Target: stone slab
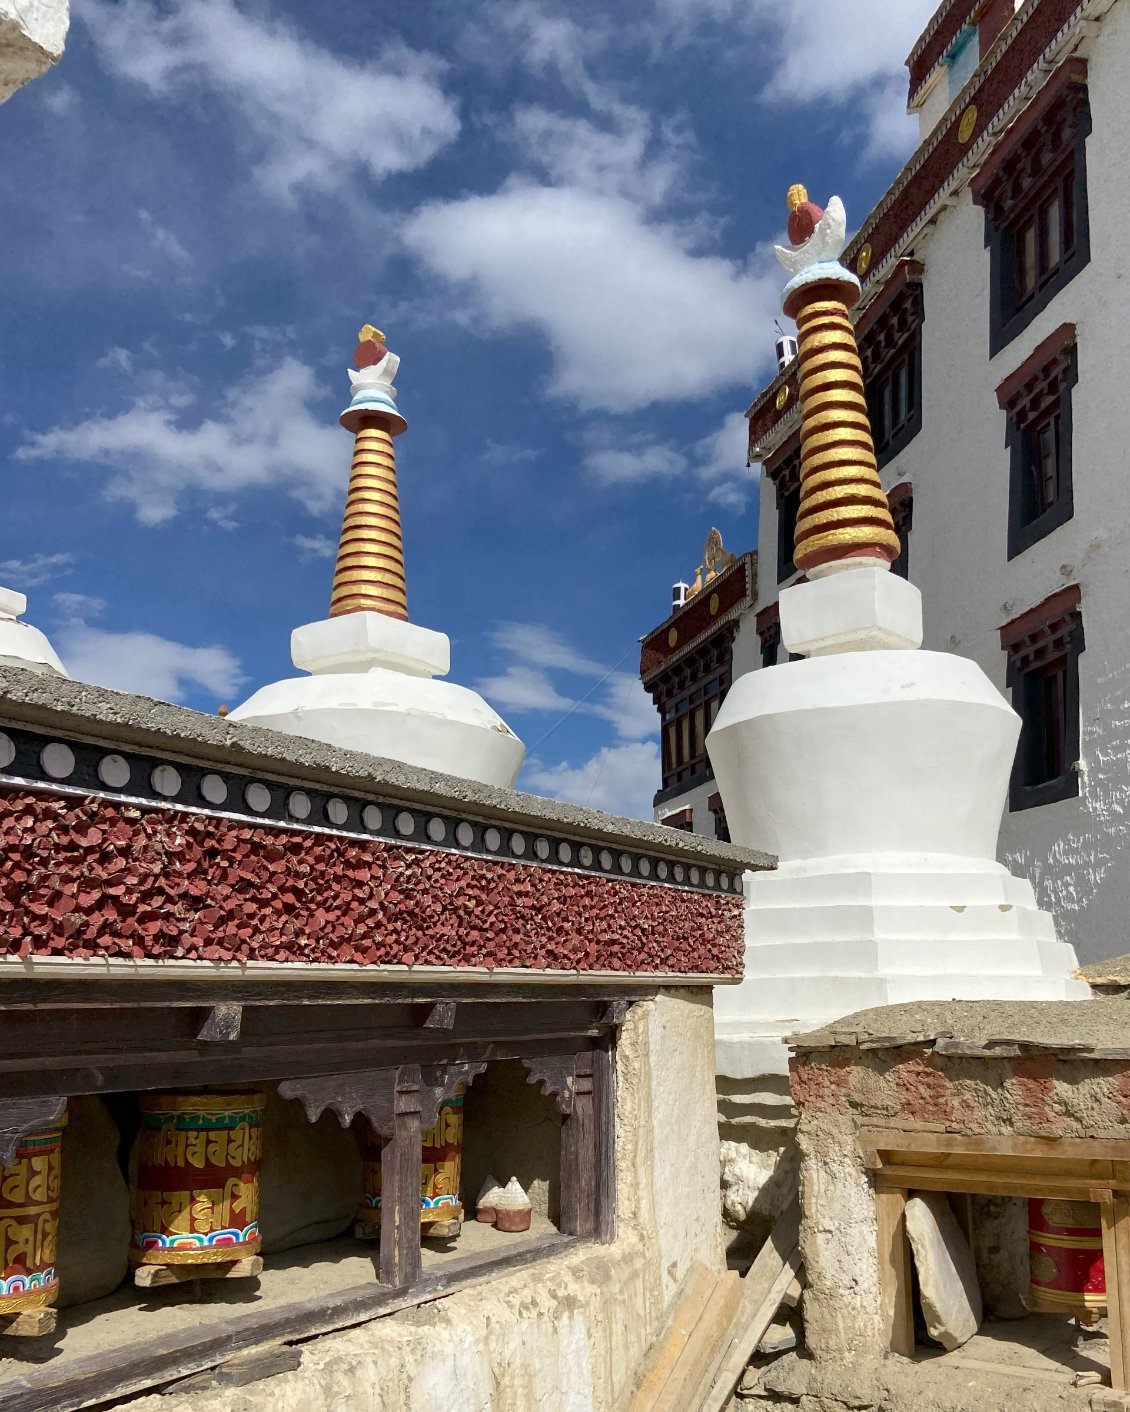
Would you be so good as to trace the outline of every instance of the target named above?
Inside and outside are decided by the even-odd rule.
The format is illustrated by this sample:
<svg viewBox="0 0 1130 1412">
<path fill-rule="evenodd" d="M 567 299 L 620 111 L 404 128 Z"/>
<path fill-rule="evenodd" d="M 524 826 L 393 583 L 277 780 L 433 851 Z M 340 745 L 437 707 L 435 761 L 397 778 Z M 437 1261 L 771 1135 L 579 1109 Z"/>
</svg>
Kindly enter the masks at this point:
<svg viewBox="0 0 1130 1412">
<path fill-rule="evenodd" d="M 906 1228 L 918 1276 L 920 1299 L 928 1334 L 948 1351 L 955 1350 L 974 1336 L 984 1316 L 973 1256 L 943 1192 L 916 1193 L 907 1200 L 905 1214 Z"/>
</svg>

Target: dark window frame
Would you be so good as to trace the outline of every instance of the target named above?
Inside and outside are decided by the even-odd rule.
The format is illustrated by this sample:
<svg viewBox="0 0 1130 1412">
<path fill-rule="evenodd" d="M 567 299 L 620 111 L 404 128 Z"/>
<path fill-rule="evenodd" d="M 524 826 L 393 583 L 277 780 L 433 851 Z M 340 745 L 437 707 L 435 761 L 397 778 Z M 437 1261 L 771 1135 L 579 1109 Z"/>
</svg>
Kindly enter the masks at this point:
<svg viewBox="0 0 1130 1412">
<path fill-rule="evenodd" d="M 920 262 L 903 259 L 877 298 L 861 316 L 856 329 L 864 377 L 867 405 L 877 463 L 880 469 L 902 452 L 919 433 L 922 425 L 922 325 L 924 321 L 923 266 Z"/>
<path fill-rule="evenodd" d="M 1013 813 L 1078 796 L 1081 729 L 1078 658 L 1085 649 L 1079 585 L 1070 585 L 1000 629 L 1002 647 L 1008 654 L 1006 681 L 1022 726 L 1010 781 L 1009 808 Z"/>
<path fill-rule="evenodd" d="M 757 613 L 755 623 L 760 645 L 761 668 L 777 666 L 781 641 L 779 603 L 775 602 Z"/>
<path fill-rule="evenodd" d="M 1030 324 L 1090 261 L 1086 150 L 1091 124 L 1085 60 L 1069 59 L 1059 69 L 1030 108 L 1006 134 L 971 185 L 972 198 L 985 209 L 985 243 L 990 256 L 989 357 L 994 357 Z M 1018 251 L 1028 230 L 1033 230 L 1033 280 L 1021 289 Z M 1059 247 L 1052 259 L 1041 217 L 1057 199 L 1059 204 L 1057 226 Z"/>
<path fill-rule="evenodd" d="M 997 389 L 998 403 L 1006 415 L 1005 443 L 1009 451 L 1009 495 L 1007 557 L 1011 561 L 1073 517 L 1073 428 L 1072 391 L 1078 380 L 1078 356 L 1074 324 L 1064 324 L 1054 333 Z M 1048 503 L 1041 505 L 1035 482 L 1035 461 L 1044 444 L 1043 435 L 1050 427 L 1053 435 L 1055 462 L 1055 493 Z"/>
<path fill-rule="evenodd" d="M 737 621 L 724 625 L 709 638 L 660 675 L 649 688 L 660 715 L 661 787 L 653 797 L 653 805 L 657 807 L 698 784 L 714 779 L 705 744 L 705 739 L 732 684 L 733 676 L 733 642 L 737 629 Z"/>
<path fill-rule="evenodd" d="M 800 506 L 800 470 L 801 458 L 799 434 L 796 434 L 764 461 L 763 471 L 774 484 L 777 510 L 777 546 L 776 567 L 778 584 L 785 582 L 797 572 L 794 559 L 796 523 Z"/>
</svg>

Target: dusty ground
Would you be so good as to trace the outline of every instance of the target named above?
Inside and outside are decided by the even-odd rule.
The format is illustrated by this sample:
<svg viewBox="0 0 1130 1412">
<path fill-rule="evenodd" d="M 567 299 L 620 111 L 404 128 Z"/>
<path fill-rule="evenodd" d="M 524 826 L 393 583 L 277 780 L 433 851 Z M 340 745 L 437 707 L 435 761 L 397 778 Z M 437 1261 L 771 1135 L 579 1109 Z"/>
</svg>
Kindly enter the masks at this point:
<svg viewBox="0 0 1130 1412">
<path fill-rule="evenodd" d="M 768 1406 L 805 1412 L 838 1412 L 845 1407 L 891 1412 L 1061 1412 L 1087 1412 L 1095 1386 L 1072 1387 L 1075 1373 L 1099 1372 L 1109 1382 L 1109 1348 L 1102 1331 L 1079 1333 L 1068 1319 L 1034 1316 L 1014 1322 L 987 1323 L 966 1345 L 950 1354 L 920 1346 L 914 1359 L 887 1358 L 876 1374 L 855 1377 L 838 1387 L 834 1374 L 815 1375 L 814 1364 L 790 1353 L 758 1370 L 748 1369 L 739 1396 L 732 1404 L 734 1412 L 755 1412 Z"/>
<path fill-rule="evenodd" d="M 52 1338 L 33 1340 L 0 1337 L 0 1386 L 6 1374 L 29 1362 L 64 1361 L 83 1355 L 119 1348 L 126 1362 L 130 1343 L 170 1334 L 212 1321 L 218 1313 L 269 1308 L 374 1281 L 379 1243 L 360 1242 L 348 1236 L 268 1257 L 259 1279 L 203 1281 L 198 1302 L 191 1286 L 138 1291 L 129 1280 L 106 1298 L 60 1312 L 59 1328 Z M 434 1270 L 447 1258 L 498 1251 L 503 1245 L 554 1232 L 555 1228 L 546 1218 L 535 1215 L 528 1234 L 507 1235 L 485 1224 L 467 1221 L 458 1240 L 423 1243 L 423 1269 Z"/>
</svg>

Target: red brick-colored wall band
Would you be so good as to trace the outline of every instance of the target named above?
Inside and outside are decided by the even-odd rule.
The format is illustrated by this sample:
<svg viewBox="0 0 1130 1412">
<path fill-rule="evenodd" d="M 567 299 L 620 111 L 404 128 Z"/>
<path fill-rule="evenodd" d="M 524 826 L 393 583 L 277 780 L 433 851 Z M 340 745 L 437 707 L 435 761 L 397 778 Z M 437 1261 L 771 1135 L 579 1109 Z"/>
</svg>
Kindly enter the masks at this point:
<svg viewBox="0 0 1130 1412">
<path fill-rule="evenodd" d="M 16 792 L 0 796 L 0 846 L 5 862 L 0 888 L 0 956 L 156 959 L 510 967 L 739 976 L 742 968 L 742 904 L 739 898 L 367 840 L 170 812 L 150 812 L 101 798 L 76 799 Z"/>
</svg>

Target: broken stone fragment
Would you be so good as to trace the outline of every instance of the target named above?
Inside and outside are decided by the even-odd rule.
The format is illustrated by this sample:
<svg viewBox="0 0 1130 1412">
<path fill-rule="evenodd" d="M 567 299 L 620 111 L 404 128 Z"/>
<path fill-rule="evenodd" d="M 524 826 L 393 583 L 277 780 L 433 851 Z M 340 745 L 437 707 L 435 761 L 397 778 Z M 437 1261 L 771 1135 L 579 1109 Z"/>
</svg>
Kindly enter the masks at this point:
<svg viewBox="0 0 1130 1412">
<path fill-rule="evenodd" d="M 496 1228 L 501 1231 L 513 1233 L 528 1231 L 531 1223 L 532 1206 L 528 1196 L 515 1177 L 512 1177 L 503 1191 L 495 1198 Z"/>
<path fill-rule="evenodd" d="M 943 1193 L 916 1193 L 906 1202 L 906 1228 L 918 1274 L 922 1308 L 929 1336 L 951 1352 L 977 1333 L 983 1317 L 982 1301 L 973 1255 Z"/>
</svg>

